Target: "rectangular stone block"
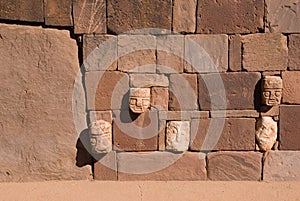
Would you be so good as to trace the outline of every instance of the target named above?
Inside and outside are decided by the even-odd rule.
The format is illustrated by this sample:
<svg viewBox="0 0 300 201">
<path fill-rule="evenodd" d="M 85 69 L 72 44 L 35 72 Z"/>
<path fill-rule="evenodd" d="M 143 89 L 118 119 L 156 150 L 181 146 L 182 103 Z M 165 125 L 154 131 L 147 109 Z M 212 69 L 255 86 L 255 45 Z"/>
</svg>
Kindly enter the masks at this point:
<svg viewBox="0 0 300 201">
<path fill-rule="evenodd" d="M 213 150 L 255 150 L 255 118 L 235 118 L 217 119 L 213 119 L 209 118 L 207 119 L 193 119 L 191 122 L 191 133 L 190 150 L 197 151 L 204 150 L 202 151 Z M 205 138 L 211 138 L 211 141 L 205 141 Z M 215 140 L 215 144 L 207 144 L 212 142 L 212 140 Z M 224 123 L 224 126 L 221 124 Z"/>
<path fill-rule="evenodd" d="M 110 111 L 89 111 L 89 120 L 90 122 L 94 122 L 98 120 L 102 120 L 106 121 L 110 123 L 112 123 L 112 112 Z"/>
<path fill-rule="evenodd" d="M 72 12 L 72 0 L 63 0 L 65 1 L 57 0 L 45 0 L 45 23 L 46 25 L 59 26 L 71 26 L 73 25 Z"/>
<path fill-rule="evenodd" d="M 266 181 L 299 181 L 300 179 L 300 151 L 270 151 L 265 154 L 264 159 L 263 180 Z"/>
<path fill-rule="evenodd" d="M 153 0 L 149 1 L 129 0 L 121 0 L 123 1 L 115 0 L 109 0 L 107 3 L 107 11 L 108 17 L 107 26 L 109 31 L 118 34 L 126 32 L 135 31 L 135 33 L 164 33 L 164 30 L 136 30 L 141 29 L 153 28 L 171 30 L 172 6 L 172 0 Z"/>
<path fill-rule="evenodd" d="M 130 86 L 133 87 L 139 88 L 142 87 L 167 87 L 169 86 L 169 82 L 168 77 L 163 74 L 130 74 Z"/>
<path fill-rule="evenodd" d="M 159 125 L 158 140 L 158 150 L 160 151 L 164 151 L 165 149 L 165 139 L 166 137 L 165 132 L 166 124 L 166 120 L 163 120 L 159 119 Z"/>
<path fill-rule="evenodd" d="M 187 120 L 196 119 L 209 118 L 209 111 L 160 111 L 159 114 L 159 118 L 163 120 L 180 120 L 184 121 Z"/>
<path fill-rule="evenodd" d="M 255 110 L 226 110 L 222 111 L 210 111 L 210 114 L 211 118 L 221 118 L 225 117 L 229 118 L 236 117 L 245 117 L 243 118 L 251 117 L 255 117 L 255 118 L 259 117 L 259 113 Z"/>
<path fill-rule="evenodd" d="M 278 116 L 279 114 L 279 105 L 275 106 L 271 106 L 273 107 L 267 106 L 261 106 L 260 109 L 260 115 L 263 116 Z"/>
<path fill-rule="evenodd" d="M 261 78 L 261 73 L 235 72 L 232 73 L 210 74 L 204 74 L 198 75 L 198 86 L 199 104 L 201 110 L 223 110 L 225 109 L 230 110 L 234 109 L 239 110 L 252 110 L 260 104 L 259 102 L 261 94 L 259 89 L 261 88 L 259 81 Z M 221 84 L 225 87 L 223 89 Z M 224 98 L 226 94 L 226 101 Z"/>
<path fill-rule="evenodd" d="M 292 34 L 288 36 L 289 42 L 288 41 L 288 46 L 289 66 L 289 70 L 300 70 L 300 56 L 299 58 L 300 52 L 300 34 Z"/>
<path fill-rule="evenodd" d="M 168 110 L 169 92 L 168 88 L 158 87 L 152 87 L 151 90 L 151 107 L 153 107 L 159 110 L 163 110 L 167 111 Z"/>
<path fill-rule="evenodd" d="M 280 144 L 280 149 L 283 150 L 300 150 L 300 134 L 299 136 L 300 126 L 299 122 L 300 120 L 300 106 L 285 105 L 281 105 L 280 108 L 279 134 Z"/>
<path fill-rule="evenodd" d="M 295 104 L 299 104 L 300 102 L 299 83 L 300 85 L 300 71 L 284 71 L 286 72 L 282 72 L 283 88 L 283 100 L 282 98 L 283 103 Z"/>
<path fill-rule="evenodd" d="M 289 33 L 300 32 L 300 20 L 299 16 L 300 10 L 300 2 L 296 0 L 287 0 L 283 1 L 279 0 L 267 0 L 265 1 L 266 13 L 266 31 L 270 32 Z"/>
<path fill-rule="evenodd" d="M 202 0 L 198 1 L 197 14 L 197 33 L 253 33 L 258 32 L 263 29 L 264 5 L 264 0 L 258 0 L 255 1 L 251 0 L 246 0 L 240 1 L 232 0 L 220 1 Z"/>
<path fill-rule="evenodd" d="M 206 163 L 205 158 L 205 154 L 201 153 L 191 152 L 187 152 L 183 154 L 176 154 L 169 152 L 141 152 L 139 153 L 120 153 L 117 155 L 118 169 L 118 179 L 122 181 L 137 180 L 146 180 L 150 181 L 153 180 L 164 181 L 179 180 L 181 181 L 206 180 L 206 168 L 205 170 Z"/>
<path fill-rule="evenodd" d="M 218 181 L 231 181 L 236 180 L 240 181 L 244 180 L 257 181 L 261 181 L 262 163 L 262 153 L 256 152 L 216 152 L 214 153 L 209 153 L 207 157 L 208 163 L 207 169 L 208 173 L 208 179 Z"/>
<path fill-rule="evenodd" d="M 241 42 L 242 38 L 240 34 L 235 34 L 237 35 L 233 35 L 229 36 L 229 70 L 232 71 L 241 71 L 242 69 L 242 44 Z"/>
<path fill-rule="evenodd" d="M 74 0 L 73 2 L 73 6 L 74 28 L 74 33 L 77 34 L 85 34 L 102 33 L 106 33 L 106 1 L 104 0 Z"/>
<path fill-rule="evenodd" d="M 98 156 L 97 160 L 98 161 L 94 163 L 94 179 L 97 180 L 109 180 L 116 181 L 117 179 L 117 170 L 116 153 L 117 152 L 113 151 L 106 154 L 102 154 Z"/>
<path fill-rule="evenodd" d="M 184 33 L 193 33 L 195 32 L 196 24 L 196 10 L 197 0 L 176 0 L 172 2 L 174 2 L 173 13 L 173 29 L 175 32 Z"/>
<path fill-rule="evenodd" d="M 185 36 L 185 58 L 187 62 L 184 63 L 184 68 L 185 72 L 196 72 L 200 73 L 211 72 L 226 72 L 228 68 L 228 35 L 212 35 L 198 34 L 196 35 L 189 35 Z"/>
<path fill-rule="evenodd" d="M 287 40 L 286 36 L 278 33 L 274 34 L 269 34 L 260 33 L 256 34 L 252 34 L 243 36 L 242 40 L 243 50 L 242 60 L 243 69 L 250 71 L 260 71 L 281 70 L 286 70 L 288 65 L 288 55 Z"/>
</svg>

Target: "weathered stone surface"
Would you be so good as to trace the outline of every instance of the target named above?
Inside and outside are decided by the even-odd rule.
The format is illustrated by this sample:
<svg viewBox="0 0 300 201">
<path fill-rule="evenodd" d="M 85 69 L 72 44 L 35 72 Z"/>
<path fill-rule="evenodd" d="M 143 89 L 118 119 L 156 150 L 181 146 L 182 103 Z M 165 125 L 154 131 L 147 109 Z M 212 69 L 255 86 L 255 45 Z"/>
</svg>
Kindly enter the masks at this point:
<svg viewBox="0 0 300 201">
<path fill-rule="evenodd" d="M 117 155 L 118 169 L 118 179 L 123 181 L 126 180 L 160 180 L 165 181 L 176 180 L 180 180 L 184 181 L 189 180 L 206 180 L 206 169 L 205 154 L 201 153 L 186 152 L 182 155 L 168 152 L 144 152 L 140 153 L 120 153 Z"/>
<path fill-rule="evenodd" d="M 280 76 L 265 76 L 262 80 L 262 104 L 269 106 L 275 106 L 280 105 L 281 100 L 282 96 L 282 90 L 283 86 L 282 84 L 282 80 Z"/>
<path fill-rule="evenodd" d="M 273 116 L 271 117 L 278 116 L 279 114 L 279 105 L 275 106 L 261 106 L 260 109 L 260 115 L 263 116 Z"/>
<path fill-rule="evenodd" d="M 129 72 L 156 73 L 156 40 L 155 36 L 147 35 L 119 35 L 118 38 L 118 70 L 126 72 L 131 71 Z"/>
<path fill-rule="evenodd" d="M 300 11 L 300 2 L 297 0 L 287 0 L 283 1 L 279 0 L 267 0 L 265 1 L 266 5 L 266 21 L 267 19 L 266 27 L 266 31 L 273 32 L 280 32 L 287 33 L 300 32 L 300 19 L 299 15 Z"/>
<path fill-rule="evenodd" d="M 158 87 L 152 87 L 151 90 L 151 107 L 153 107 L 159 110 L 163 110 L 166 111 L 168 110 L 169 92 L 168 88 Z"/>
<path fill-rule="evenodd" d="M 260 149 L 260 150 L 264 151 L 271 150 L 277 139 L 277 122 L 272 119 L 274 118 L 270 117 L 261 117 L 256 123 L 256 133 L 255 131 L 256 140 Z"/>
<path fill-rule="evenodd" d="M 157 37 L 157 71 L 161 73 L 179 73 L 183 72 L 183 67 L 184 45 L 184 36 L 182 35 L 162 35 Z"/>
<path fill-rule="evenodd" d="M 197 75 L 193 74 L 171 74 L 169 78 L 170 82 L 169 93 L 169 110 L 177 111 L 186 110 L 196 110 L 198 109 L 197 96 Z"/>
<path fill-rule="evenodd" d="M 299 120 L 300 122 L 300 106 L 285 105 L 281 105 L 280 108 L 280 121 L 279 125 L 280 131 L 280 149 L 283 150 L 300 150 L 300 145 L 299 140 L 300 142 L 300 137 L 299 133 L 300 127 Z"/>
<path fill-rule="evenodd" d="M 102 110 L 123 109 L 128 109 L 129 103 L 129 78 L 127 74 L 119 72 L 110 72 L 108 71 L 104 72 L 96 71 L 94 72 L 89 72 L 85 73 L 85 81 L 87 102 L 87 106 L 88 110 Z"/>
<path fill-rule="evenodd" d="M 112 35 L 86 35 L 86 33 L 83 37 L 83 52 L 84 66 L 86 71 L 95 71 L 116 70 L 117 68 L 117 37 Z"/>
<path fill-rule="evenodd" d="M 224 111 L 210 111 L 210 116 L 213 118 L 228 117 L 226 118 L 239 117 L 259 117 L 259 113 L 255 110 L 228 110 Z"/>
<path fill-rule="evenodd" d="M 149 108 L 150 107 L 150 103 L 151 89 L 149 88 L 130 88 L 130 95 L 129 106 L 130 110 L 134 113 L 142 113 L 146 112 Z"/>
<path fill-rule="evenodd" d="M 184 70 L 187 72 L 200 72 L 198 73 L 205 72 L 226 72 L 228 68 L 228 36 L 223 34 L 217 35 L 211 35 L 199 34 L 197 35 L 187 35 L 185 38 L 185 59 L 189 62 L 185 62 Z"/>
<path fill-rule="evenodd" d="M 160 119 L 167 120 L 188 121 L 192 119 L 196 119 L 209 118 L 209 111 L 166 111 L 161 111 L 160 113 L 159 111 L 160 117 Z"/>
<path fill-rule="evenodd" d="M 168 77 L 162 74 L 131 74 L 130 77 L 130 86 L 133 87 L 167 87 L 169 86 L 169 82 Z"/>
<path fill-rule="evenodd" d="M 33 0 L 29 1 L 19 0 L 6 0 L 0 2 L 0 17 L 1 19 L 14 20 L 27 21 L 38 22 L 42 22 L 44 21 L 43 0 Z"/>
<path fill-rule="evenodd" d="M 76 41 L 71 39 L 68 31 L 49 29 L 43 29 L 39 27 L 35 27 L 11 25 L 2 25 L 0 27 L 1 42 L 0 51 L 1 70 L 0 77 L 1 79 L 0 92 L 0 148 L 0 181 L 37 181 L 48 180 L 85 179 L 89 177 L 90 171 L 88 167 L 78 168 L 75 164 L 75 157 L 81 158 L 76 153 L 76 142 L 79 143 L 78 139 L 79 135 L 76 131 L 73 118 L 72 107 L 72 99 L 75 77 L 80 70 L 79 68 Z M 78 114 L 85 119 L 86 113 Z"/>
<path fill-rule="evenodd" d="M 261 165 L 262 157 L 262 153 L 256 152 L 216 152 L 214 153 L 209 153 L 207 157 L 208 159 L 208 179 L 213 180 L 222 180 L 226 181 L 235 180 L 249 180 L 258 181 L 261 179 L 262 163 Z"/>
<path fill-rule="evenodd" d="M 220 1 L 203 0 L 198 2 L 197 19 L 197 33 L 252 33 L 259 32 L 259 30 L 263 29 L 264 5 L 264 0 L 258 0 L 254 1 L 252 0 L 248 0 L 238 1 L 234 0 Z"/>
<path fill-rule="evenodd" d="M 111 180 L 116 181 L 117 179 L 117 167 L 116 156 L 116 152 L 113 151 L 106 154 L 102 154 L 97 157 L 100 158 L 96 160 L 99 160 L 95 163 L 94 164 L 94 179 L 97 180 Z"/>
<path fill-rule="evenodd" d="M 186 33 L 193 33 L 195 32 L 196 24 L 196 8 L 197 0 L 176 0 L 174 1 L 173 14 L 173 29 L 175 32 Z"/>
<path fill-rule="evenodd" d="M 298 151 L 268 151 L 264 157 L 264 161 L 263 178 L 264 181 L 299 181 L 300 179 L 300 152 Z"/>
<path fill-rule="evenodd" d="M 114 145 L 115 149 L 118 149 L 126 151 L 153 151 L 157 150 L 158 136 L 158 118 L 157 111 L 149 110 L 147 112 L 143 113 L 138 116 L 128 116 L 131 114 L 124 114 L 124 111 L 114 111 L 115 116 L 119 117 L 114 120 L 113 129 L 114 138 L 113 136 Z"/>
<path fill-rule="evenodd" d="M 166 134 L 166 149 L 168 150 L 182 152 L 188 150 L 190 137 L 190 125 L 189 121 L 170 121 L 167 123 Z"/>
<path fill-rule="evenodd" d="M 74 33 L 77 34 L 83 34 L 102 33 L 106 33 L 106 1 L 104 0 L 74 0 L 73 2 L 73 6 L 74 28 Z"/>
<path fill-rule="evenodd" d="M 158 150 L 160 151 L 164 151 L 165 149 L 165 139 L 166 137 L 165 132 L 166 124 L 166 120 L 163 120 L 159 119 L 159 126 L 158 141 Z"/>
<path fill-rule="evenodd" d="M 282 73 L 283 85 L 283 103 L 299 104 L 300 102 L 299 83 L 300 85 L 300 72 L 298 71 L 286 71 Z"/>
<path fill-rule="evenodd" d="M 103 120 L 107 122 L 112 123 L 112 112 L 110 111 L 89 111 L 89 122 L 94 122 L 98 120 Z"/>
<path fill-rule="evenodd" d="M 172 6 L 172 0 L 154 0 L 150 1 L 128 0 L 121 0 L 123 1 L 115 0 L 109 0 L 107 6 L 108 19 L 107 24 L 109 31 L 119 34 L 125 32 L 132 31 L 138 29 L 155 28 L 171 30 Z M 145 31 L 152 33 L 164 33 L 164 31 L 151 30 L 153 31 Z M 144 33 L 144 31 L 140 31 L 140 33 Z"/>
<path fill-rule="evenodd" d="M 300 34 L 292 34 L 288 36 L 289 41 L 288 45 L 289 51 L 288 49 L 289 61 L 289 70 L 300 70 L 300 56 L 299 58 L 300 52 Z"/>
<path fill-rule="evenodd" d="M 255 105 L 255 100 L 258 100 L 261 95 L 257 89 L 260 89 L 260 85 L 257 85 L 261 77 L 260 73 L 236 72 L 232 73 L 210 74 L 202 74 L 198 76 L 198 85 L 199 93 L 198 91 L 199 99 L 199 103 L 201 110 L 221 110 L 228 109 L 226 110 L 236 109 L 241 110 L 254 109 Z M 223 82 L 224 87 L 222 90 L 222 86 L 220 82 Z M 226 100 L 224 100 L 224 92 L 226 95 Z M 209 92 L 207 85 L 210 89 Z"/>
<path fill-rule="evenodd" d="M 232 71 L 241 71 L 242 69 L 242 45 L 241 40 L 242 38 L 240 34 L 235 34 L 237 35 L 233 35 L 229 36 L 229 69 Z"/>
<path fill-rule="evenodd" d="M 111 151 L 112 149 L 112 126 L 111 122 L 108 122 L 104 120 L 97 120 L 95 121 L 90 123 L 89 127 L 90 139 L 91 149 L 92 153 L 96 154 L 107 153 Z"/>
<path fill-rule="evenodd" d="M 250 71 L 282 70 L 286 70 L 288 65 L 288 55 L 287 40 L 285 36 L 281 34 L 265 34 L 260 33 L 256 34 L 244 35 L 242 40 L 243 46 L 243 53 L 242 57 L 243 61 L 243 69 Z"/>
<path fill-rule="evenodd" d="M 216 145 L 210 149 L 214 150 L 255 150 L 255 118 L 225 118 L 224 126 Z M 190 149 L 200 151 L 198 150 L 203 150 L 204 142 L 205 138 L 208 134 L 208 130 L 211 125 L 212 119 L 208 118 L 209 119 L 193 119 L 191 122 L 191 134 Z"/>
<path fill-rule="evenodd" d="M 72 14 L 72 0 L 63 0 L 65 1 L 57 0 L 45 0 L 45 23 L 46 25 L 63 26 L 71 26 L 73 25 Z"/>
</svg>

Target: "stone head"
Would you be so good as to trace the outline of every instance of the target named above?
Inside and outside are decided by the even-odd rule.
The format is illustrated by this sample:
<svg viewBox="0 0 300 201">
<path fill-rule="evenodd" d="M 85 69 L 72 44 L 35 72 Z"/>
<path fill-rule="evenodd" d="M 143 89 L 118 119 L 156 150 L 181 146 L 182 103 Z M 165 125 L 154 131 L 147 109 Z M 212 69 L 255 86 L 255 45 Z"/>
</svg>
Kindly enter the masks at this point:
<svg viewBox="0 0 300 201">
<path fill-rule="evenodd" d="M 131 88 L 130 91 L 130 95 L 129 106 L 132 112 L 135 113 L 144 113 L 150 106 L 150 88 Z"/>
<path fill-rule="evenodd" d="M 276 76 L 265 76 L 262 81 L 262 102 L 264 105 L 271 106 L 279 105 L 281 100 L 282 94 L 282 80 L 280 77 Z"/>
<path fill-rule="evenodd" d="M 103 120 L 98 120 L 96 121 L 91 123 L 90 126 L 90 142 L 93 154 L 94 153 L 105 153 L 111 151 L 112 143 L 112 127 L 110 123 Z"/>
</svg>

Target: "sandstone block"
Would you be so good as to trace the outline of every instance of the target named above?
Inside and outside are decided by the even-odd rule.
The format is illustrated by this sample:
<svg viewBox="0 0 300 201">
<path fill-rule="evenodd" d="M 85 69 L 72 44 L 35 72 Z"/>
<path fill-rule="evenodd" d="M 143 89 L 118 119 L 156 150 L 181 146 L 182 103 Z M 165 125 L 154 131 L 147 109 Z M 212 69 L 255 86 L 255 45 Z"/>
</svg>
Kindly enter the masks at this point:
<svg viewBox="0 0 300 201">
<path fill-rule="evenodd" d="M 117 179 L 117 167 L 116 156 L 116 152 L 113 151 L 106 154 L 102 154 L 98 156 L 98 161 L 94 163 L 94 179 L 97 180 L 111 180 L 116 181 Z"/>
<path fill-rule="evenodd" d="M 112 121 L 112 112 L 110 111 L 89 111 L 89 122 L 94 122 L 98 120 L 103 120 L 107 122 L 112 123 L 113 119 Z"/>
<path fill-rule="evenodd" d="M 288 55 L 287 40 L 285 36 L 281 34 L 264 34 L 261 33 L 257 34 L 244 35 L 242 41 L 243 45 L 243 56 L 242 54 L 243 63 L 242 64 L 244 69 L 248 71 L 259 71 L 282 70 L 286 70 L 288 65 Z"/>
<path fill-rule="evenodd" d="M 117 155 L 118 169 L 118 179 L 122 181 L 129 180 L 158 180 L 162 181 L 179 180 L 183 181 L 192 180 L 206 180 L 205 158 L 205 154 L 201 153 L 197 153 L 187 152 L 183 154 L 176 154 L 168 152 L 141 152 L 139 153 L 120 153 Z"/>
<path fill-rule="evenodd" d="M 165 132 L 166 124 L 166 120 L 163 120 L 159 119 L 159 126 L 158 141 L 158 150 L 160 151 L 164 151 L 165 149 L 165 141 L 166 137 Z"/>
<path fill-rule="evenodd" d="M 259 30 L 263 29 L 264 5 L 264 0 L 253 1 L 251 0 L 237 1 L 234 0 L 220 1 L 203 0 L 198 2 L 197 15 L 197 33 L 252 33 L 259 32 Z"/>
<path fill-rule="evenodd" d="M 131 31 L 138 29 L 155 28 L 171 30 L 172 6 L 172 0 L 154 0 L 150 1 L 128 0 L 124 0 L 120 1 L 116 0 L 111 0 L 107 2 L 107 10 L 108 16 L 107 26 L 109 30 L 114 33 L 118 34 Z M 164 31 L 151 30 L 153 31 L 145 31 L 152 33 L 164 33 Z M 144 31 L 139 31 L 139 33 L 144 33 Z M 130 13 L 130 15 L 127 14 Z"/>
<path fill-rule="evenodd" d="M 73 5 L 74 27 L 74 33 L 77 34 L 83 34 L 102 33 L 106 33 L 106 1 L 104 0 L 74 0 Z"/>
<path fill-rule="evenodd" d="M 259 113 L 255 110 L 227 110 L 225 111 L 210 111 L 210 114 L 211 118 L 221 118 L 225 117 L 229 118 L 243 117 L 245 118 L 250 117 L 259 117 Z"/>
<path fill-rule="evenodd" d="M 271 151 L 267 152 L 264 158 L 264 162 L 263 179 L 265 181 L 299 181 L 300 179 L 300 152 L 298 151 Z"/>
<path fill-rule="evenodd" d="M 300 98 L 299 87 L 298 89 L 300 82 L 300 72 L 298 71 L 287 71 L 282 73 L 283 85 L 283 103 L 298 104 L 300 103 Z"/>
<path fill-rule="evenodd" d="M 217 152 L 213 153 L 209 153 L 207 157 L 208 159 L 208 179 L 213 180 L 225 181 L 238 180 L 245 180 L 258 181 L 261 179 L 262 163 L 261 165 L 262 158 L 262 154 L 258 152 Z"/>
<path fill-rule="evenodd" d="M 242 39 L 241 35 L 237 34 L 235 35 L 233 35 L 229 36 L 229 69 L 232 71 L 241 71 L 242 69 L 242 49 L 242 45 L 241 41 Z"/>
<path fill-rule="evenodd" d="M 176 0 L 174 1 L 173 14 L 173 30 L 177 32 L 188 33 L 193 33 L 195 32 L 196 24 L 196 8 L 197 0 Z"/>
<path fill-rule="evenodd" d="M 300 10 L 300 2 L 296 0 L 287 0 L 283 1 L 277 0 L 267 0 L 265 1 L 266 5 L 266 16 L 267 20 L 266 27 L 266 31 L 272 32 L 287 33 L 300 32 L 300 20 L 299 16 Z"/>
<path fill-rule="evenodd" d="M 190 125 L 189 121 L 170 121 L 167 123 L 166 134 L 166 149 L 169 150 L 177 152 L 182 152 L 188 150 L 190 137 Z"/>
<path fill-rule="evenodd" d="M 289 70 L 300 70 L 300 56 L 299 58 L 300 52 L 300 34 L 292 34 L 288 36 L 289 40 L 288 46 L 289 50 L 288 49 L 289 61 Z"/>
<path fill-rule="evenodd" d="M 258 145 L 260 149 L 260 150 L 264 151 L 271 150 L 277 139 L 277 122 L 272 119 L 274 118 L 270 117 L 261 117 L 256 123 L 256 130 L 255 134 Z"/>
<path fill-rule="evenodd" d="M 158 109 L 158 110 L 162 110 L 166 111 L 168 110 L 169 92 L 168 88 L 158 87 L 152 87 L 151 90 L 151 106 Z"/>
<path fill-rule="evenodd" d="M 163 120 L 187 121 L 191 120 L 192 119 L 196 119 L 209 118 L 209 111 L 160 111 L 159 114 L 159 118 Z"/>
<path fill-rule="evenodd" d="M 260 115 L 263 116 L 270 116 L 274 117 L 279 115 L 279 105 L 275 106 L 271 106 L 273 107 L 267 106 L 261 106 L 260 109 Z"/>
<path fill-rule="evenodd" d="M 130 77 L 130 86 L 133 87 L 167 87 L 169 86 L 169 82 L 168 77 L 162 74 L 131 74 Z"/>
<path fill-rule="evenodd" d="M 73 25 L 72 14 L 72 0 L 67 0 L 63 1 L 57 0 L 46 0 L 45 3 L 45 23 L 46 25 L 63 26 L 71 26 Z"/>
</svg>

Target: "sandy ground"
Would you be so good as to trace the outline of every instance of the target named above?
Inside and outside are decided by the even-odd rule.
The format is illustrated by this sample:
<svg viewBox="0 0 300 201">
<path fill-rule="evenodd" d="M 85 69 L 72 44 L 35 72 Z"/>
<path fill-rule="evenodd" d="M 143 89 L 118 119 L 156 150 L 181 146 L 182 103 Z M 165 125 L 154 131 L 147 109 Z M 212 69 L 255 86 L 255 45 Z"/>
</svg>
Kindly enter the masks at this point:
<svg viewBox="0 0 300 201">
<path fill-rule="evenodd" d="M 268 200 L 273 201 L 277 200 L 284 201 L 300 200 L 300 182 L 227 182 L 190 182 L 178 182 L 174 181 L 166 182 L 114 182 L 92 181 L 51 181 L 49 182 L 19 183 L 0 183 L 0 200 L 61 200 L 107 200 L 112 201 L 116 200 L 121 201 L 146 201 L 159 200 L 168 201 L 211 200 L 251 200 L 255 201 L 262 200 Z"/>
</svg>

